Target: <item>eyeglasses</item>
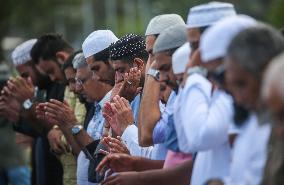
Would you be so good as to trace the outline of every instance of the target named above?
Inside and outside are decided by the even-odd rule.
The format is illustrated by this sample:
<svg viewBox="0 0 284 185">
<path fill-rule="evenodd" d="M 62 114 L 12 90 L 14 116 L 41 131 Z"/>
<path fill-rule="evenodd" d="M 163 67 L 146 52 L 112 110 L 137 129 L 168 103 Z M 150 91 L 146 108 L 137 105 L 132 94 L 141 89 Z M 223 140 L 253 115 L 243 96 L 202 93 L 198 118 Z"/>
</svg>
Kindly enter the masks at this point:
<svg viewBox="0 0 284 185">
<path fill-rule="evenodd" d="M 88 80 L 94 76 L 92 75 L 89 76 L 84 79 L 76 78 L 75 79 L 77 84 L 80 84 L 78 85 L 83 86 L 87 80 Z"/>
</svg>

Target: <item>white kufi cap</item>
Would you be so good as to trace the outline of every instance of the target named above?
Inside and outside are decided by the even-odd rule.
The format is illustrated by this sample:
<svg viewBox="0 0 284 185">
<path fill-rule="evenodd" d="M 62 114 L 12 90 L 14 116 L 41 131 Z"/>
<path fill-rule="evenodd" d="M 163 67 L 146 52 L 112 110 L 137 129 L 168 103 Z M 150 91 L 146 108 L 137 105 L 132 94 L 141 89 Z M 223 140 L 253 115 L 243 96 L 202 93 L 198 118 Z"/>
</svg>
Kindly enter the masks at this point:
<svg viewBox="0 0 284 185">
<path fill-rule="evenodd" d="M 248 16 L 242 15 L 239 15 L 223 19 L 218 22 L 214 25 L 205 31 L 203 35 L 201 36 L 200 45 L 201 58 L 204 63 L 211 61 L 215 59 L 221 58 L 225 56 L 227 52 L 227 49 L 230 43 L 235 36 L 240 32 L 245 29 L 256 25 L 257 21 L 254 19 Z"/>
<path fill-rule="evenodd" d="M 189 56 L 191 52 L 191 50 L 188 42 L 186 42 L 186 43 L 176 50 L 172 56 L 172 66 L 174 74 L 180 74 L 185 72 L 185 69 L 187 64 L 189 60 Z"/>
<path fill-rule="evenodd" d="M 113 43 L 117 41 L 118 39 L 111 30 L 98 30 L 93 32 L 85 39 L 85 40 L 82 45 L 82 48 L 85 59 L 93 55 L 98 53 L 103 50 L 109 47 L 111 43 Z"/>
<path fill-rule="evenodd" d="M 37 39 L 31 39 L 17 46 L 12 53 L 12 60 L 14 65 L 17 66 L 23 64 L 24 64 L 32 59 L 31 54 L 30 55 L 32 48 L 37 41 Z"/>
<path fill-rule="evenodd" d="M 188 15 L 187 22 L 187 27 L 190 28 L 197 28 L 202 27 L 209 26 L 213 24 L 219 20 L 225 17 L 236 15 L 236 12 L 234 8 L 233 4 L 229 3 L 217 2 L 210 2 L 210 3 L 198 5 L 191 8 Z"/>
</svg>

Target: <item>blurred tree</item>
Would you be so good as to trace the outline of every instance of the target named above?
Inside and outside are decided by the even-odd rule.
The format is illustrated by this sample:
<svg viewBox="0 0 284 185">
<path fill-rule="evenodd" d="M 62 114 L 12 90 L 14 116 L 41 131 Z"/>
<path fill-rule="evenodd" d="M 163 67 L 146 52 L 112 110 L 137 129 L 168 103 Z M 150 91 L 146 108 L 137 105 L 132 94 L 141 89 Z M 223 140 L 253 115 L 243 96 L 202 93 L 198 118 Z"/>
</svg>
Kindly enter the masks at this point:
<svg viewBox="0 0 284 185">
<path fill-rule="evenodd" d="M 282 0 L 273 0 L 270 6 L 267 16 L 267 21 L 274 25 L 275 27 L 279 28 L 283 28 L 284 26 L 284 1 Z"/>
</svg>

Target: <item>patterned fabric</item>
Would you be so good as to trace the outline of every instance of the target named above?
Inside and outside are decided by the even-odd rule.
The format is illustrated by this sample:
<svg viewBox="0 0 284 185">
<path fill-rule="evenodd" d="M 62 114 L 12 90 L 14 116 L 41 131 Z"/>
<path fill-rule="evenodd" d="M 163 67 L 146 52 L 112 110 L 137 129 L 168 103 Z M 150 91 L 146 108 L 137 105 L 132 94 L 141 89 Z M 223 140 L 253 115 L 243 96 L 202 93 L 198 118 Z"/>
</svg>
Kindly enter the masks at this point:
<svg viewBox="0 0 284 185">
<path fill-rule="evenodd" d="M 63 184 L 66 185 L 76 185 L 76 180 L 77 182 L 76 176 L 76 172 L 77 164 L 75 158 L 71 152 L 70 152 L 60 156 L 60 160 L 63 166 L 64 175 L 63 176 Z M 79 99 L 78 99 L 74 93 L 70 91 L 68 87 L 66 87 L 64 95 L 64 99 L 73 109 L 76 117 L 79 123 L 83 124 L 84 119 L 86 112 L 86 110 L 84 104 L 80 103 Z M 66 145 L 68 145 L 65 137 L 63 136 L 62 135 L 61 141 Z"/>
<path fill-rule="evenodd" d="M 123 37 L 113 44 L 110 45 L 110 56 L 111 60 L 119 60 L 130 57 L 134 57 L 139 54 L 143 52 L 145 52 L 146 46 L 144 39 L 141 36 L 133 34 L 128 34 L 124 36 Z"/>
</svg>

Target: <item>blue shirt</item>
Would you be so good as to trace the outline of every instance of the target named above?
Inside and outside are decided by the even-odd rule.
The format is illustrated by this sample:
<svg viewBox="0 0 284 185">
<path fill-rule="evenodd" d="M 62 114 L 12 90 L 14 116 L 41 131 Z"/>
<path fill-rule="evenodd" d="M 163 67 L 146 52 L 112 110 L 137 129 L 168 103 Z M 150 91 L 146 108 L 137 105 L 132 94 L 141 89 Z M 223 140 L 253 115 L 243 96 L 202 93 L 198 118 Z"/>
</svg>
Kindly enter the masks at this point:
<svg viewBox="0 0 284 185">
<path fill-rule="evenodd" d="M 174 108 L 174 104 L 176 97 L 176 93 L 173 91 L 172 91 L 169 98 L 167 103 L 166 106 L 165 110 L 163 111 L 160 119 L 155 126 L 153 132 L 153 140 L 154 144 L 163 143 L 165 140 L 166 131 L 168 128 L 168 124 L 169 118 L 172 114 L 173 116 Z"/>
<path fill-rule="evenodd" d="M 103 115 L 102 114 L 102 109 L 105 103 L 109 101 L 110 100 L 111 92 L 112 91 L 108 92 L 100 102 L 94 104 L 95 108 L 95 112 L 93 117 L 88 125 L 87 129 L 87 133 L 95 140 L 101 139 L 103 131 L 104 119 Z M 89 161 L 83 152 L 81 151 L 78 157 L 77 162 L 77 184 L 80 185 L 94 185 L 95 183 L 88 182 L 88 173 Z"/>
</svg>

